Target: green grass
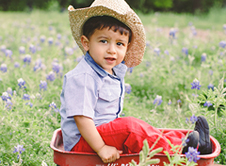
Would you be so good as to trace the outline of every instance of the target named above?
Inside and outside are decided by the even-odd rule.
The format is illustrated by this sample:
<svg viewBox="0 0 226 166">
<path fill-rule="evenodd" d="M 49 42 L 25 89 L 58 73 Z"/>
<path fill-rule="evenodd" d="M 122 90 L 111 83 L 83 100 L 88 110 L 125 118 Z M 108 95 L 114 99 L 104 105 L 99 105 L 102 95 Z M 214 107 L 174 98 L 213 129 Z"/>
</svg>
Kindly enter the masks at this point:
<svg viewBox="0 0 226 166">
<path fill-rule="evenodd" d="M 165 128 L 188 128 L 184 120 L 193 114 L 206 116 L 210 126 L 210 132 L 221 144 L 222 152 L 214 161 L 222 164 L 226 164 L 226 122 L 226 113 L 225 108 L 219 106 L 226 104 L 224 99 L 218 91 L 223 93 L 221 87 L 217 87 L 220 83 L 225 87 L 221 80 L 225 75 L 226 48 L 219 48 L 219 42 L 226 39 L 226 34 L 223 30 L 223 24 L 226 24 L 225 17 L 226 9 L 212 9 L 209 14 L 205 15 L 175 14 L 173 13 L 155 13 L 147 15 L 139 14 L 145 27 L 148 46 L 147 46 L 143 62 L 138 66 L 133 69 L 132 73 L 128 72 L 124 81 L 132 86 L 132 93 L 125 96 L 124 107 L 124 115 L 137 117 L 147 122 L 156 127 Z M 0 12 L 0 19 L 1 23 L 0 32 L 0 48 L 4 45 L 13 52 L 12 58 L 7 56 L 0 50 L 0 64 L 7 64 L 7 73 L 0 72 L 0 96 L 9 87 L 16 91 L 11 100 L 13 104 L 11 111 L 5 108 L 6 103 L 0 100 L 0 128 L 1 134 L 0 145 L 0 165 L 12 165 L 13 161 L 18 162 L 17 154 L 13 153 L 14 149 L 18 144 L 23 145 L 25 151 L 20 155 L 23 160 L 22 165 L 26 166 L 35 165 L 41 165 L 43 160 L 49 165 L 54 165 L 53 160 L 53 152 L 49 146 L 54 130 L 60 127 L 60 115 L 49 107 L 50 102 L 55 102 L 58 108 L 60 108 L 60 96 L 63 80 L 63 75 L 75 67 L 77 64 L 76 58 L 80 57 L 82 53 L 76 46 L 71 34 L 67 13 L 60 13 L 53 11 L 49 12 L 41 11 L 35 11 L 31 13 L 9 12 Z M 46 76 L 52 69 L 52 62 L 56 62 L 56 58 L 63 68 L 54 81 L 47 81 L 48 87 L 46 91 L 39 91 L 39 85 L 41 80 L 46 80 Z M 19 46 L 25 46 L 26 54 L 30 54 L 32 59 L 30 64 L 24 64 L 23 59 L 25 55 L 19 53 Z M 196 77 L 201 83 L 201 90 L 191 90 L 191 83 Z M 26 90 L 19 89 L 17 80 L 22 77 L 26 82 Z M 169 40 L 169 32 L 171 28 L 177 28 L 176 39 Z M 161 96 L 163 101 L 161 105 L 157 106 L 152 104 L 157 94 Z M 22 98 L 24 94 L 28 94 L 32 96 L 30 100 L 33 104 L 32 108 Z M 38 59 L 42 59 L 42 68 L 34 72 L 33 69 Z M 206 100 L 210 100 L 213 104 L 212 110 L 202 106 Z M 32 43 L 38 50 L 33 54 L 29 52 L 29 47 Z M 208 86 L 211 82 L 217 89 L 214 92 L 208 91 Z M 197 35 L 193 37 L 189 21 L 196 29 Z M 207 55 L 206 62 L 201 62 L 201 56 L 204 51 Z M 73 48 L 73 55 L 67 55 L 65 50 L 68 48 Z M 188 48 L 189 55 L 184 55 L 181 50 L 184 47 Z M 48 40 L 49 36 L 53 38 L 54 44 L 49 47 Z M 47 40 L 42 44 L 39 39 L 43 34 Z M 161 51 L 159 55 L 154 52 L 154 48 L 159 48 Z M 14 62 L 19 62 L 20 66 L 18 69 L 14 67 Z M 57 40 L 57 34 L 61 34 L 62 38 Z M 198 98 L 194 98 L 194 94 L 199 94 Z M 163 53 L 166 49 L 170 55 Z M 55 42 L 61 42 L 56 47 Z M 203 98 L 205 93 L 208 99 Z M 172 104 L 168 105 L 170 100 Z M 41 99 L 37 96 L 41 95 Z"/>
</svg>

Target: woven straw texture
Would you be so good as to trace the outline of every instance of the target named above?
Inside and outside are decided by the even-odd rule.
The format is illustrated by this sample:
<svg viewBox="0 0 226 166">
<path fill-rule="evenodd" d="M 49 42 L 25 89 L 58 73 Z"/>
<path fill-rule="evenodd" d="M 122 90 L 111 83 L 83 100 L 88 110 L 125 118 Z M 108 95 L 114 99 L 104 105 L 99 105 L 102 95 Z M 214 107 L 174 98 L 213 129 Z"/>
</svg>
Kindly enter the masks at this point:
<svg viewBox="0 0 226 166">
<path fill-rule="evenodd" d="M 82 28 L 84 24 L 90 17 L 106 15 L 111 16 L 117 19 L 125 24 L 131 29 L 132 33 L 132 39 L 128 49 L 125 57 L 124 60 L 127 67 L 132 67 L 136 66 L 141 63 L 144 53 L 146 44 L 145 31 L 142 23 L 140 19 L 137 15 L 129 6 L 124 0 L 95 0 L 90 7 L 85 8 L 75 9 L 71 6 L 68 7 L 69 13 L 69 18 L 72 34 L 76 42 L 80 48 L 83 52 L 85 55 L 85 51 L 82 46 L 81 41 L 82 32 Z"/>
</svg>

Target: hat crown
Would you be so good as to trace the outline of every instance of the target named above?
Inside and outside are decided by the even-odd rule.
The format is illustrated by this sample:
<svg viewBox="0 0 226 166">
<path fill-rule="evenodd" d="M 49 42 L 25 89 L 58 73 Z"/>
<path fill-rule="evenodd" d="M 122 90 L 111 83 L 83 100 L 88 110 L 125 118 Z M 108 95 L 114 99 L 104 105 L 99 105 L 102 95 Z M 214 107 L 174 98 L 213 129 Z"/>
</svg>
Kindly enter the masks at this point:
<svg viewBox="0 0 226 166">
<path fill-rule="evenodd" d="M 109 0 L 95 0 L 91 5 L 90 7 L 101 6 L 103 6 L 113 10 L 119 13 L 119 14 L 123 14 L 127 13 L 127 12 L 132 10 L 128 4 L 123 0 L 113 0 L 115 1 Z"/>
</svg>

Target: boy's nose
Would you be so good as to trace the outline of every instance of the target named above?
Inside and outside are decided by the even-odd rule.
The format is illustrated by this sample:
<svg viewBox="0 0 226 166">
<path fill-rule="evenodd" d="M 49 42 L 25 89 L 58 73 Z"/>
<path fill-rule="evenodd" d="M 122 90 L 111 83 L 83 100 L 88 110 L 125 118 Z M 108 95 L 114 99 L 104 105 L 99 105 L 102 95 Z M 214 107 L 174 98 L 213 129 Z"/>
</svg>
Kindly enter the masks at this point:
<svg viewBox="0 0 226 166">
<path fill-rule="evenodd" d="M 116 53 L 116 49 L 114 45 L 115 44 L 110 44 L 108 49 L 107 52 L 111 54 L 115 54 Z"/>
</svg>

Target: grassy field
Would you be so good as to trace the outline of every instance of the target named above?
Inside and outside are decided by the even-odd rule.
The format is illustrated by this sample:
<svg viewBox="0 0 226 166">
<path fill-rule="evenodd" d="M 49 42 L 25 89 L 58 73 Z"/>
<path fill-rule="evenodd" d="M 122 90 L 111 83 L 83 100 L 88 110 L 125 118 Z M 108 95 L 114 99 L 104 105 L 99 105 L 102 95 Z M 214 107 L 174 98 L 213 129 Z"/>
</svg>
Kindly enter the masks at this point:
<svg viewBox="0 0 226 166">
<path fill-rule="evenodd" d="M 125 80 L 132 88 L 131 93 L 125 96 L 123 116 L 133 116 L 142 119 L 156 127 L 165 128 L 188 128 L 185 119 L 193 115 L 202 115 L 206 116 L 210 126 L 210 133 L 220 142 L 222 150 L 215 162 L 226 165 L 226 122 L 225 97 L 226 45 L 226 26 L 224 30 L 226 9 L 212 9 L 209 14 L 193 16 L 188 14 L 154 13 L 147 15 L 139 14 L 145 27 L 147 39 L 147 46 L 143 62 L 138 66 L 128 70 Z M 75 67 L 81 58 L 82 54 L 72 38 L 67 13 L 36 11 L 30 13 L 0 12 L 0 92 L 0 128 L 1 134 L 0 145 L 0 165 L 13 165 L 13 162 L 18 163 L 20 158 L 23 166 L 40 165 L 45 162 L 49 165 L 53 165 L 53 152 L 49 146 L 52 135 L 55 129 L 60 128 L 60 116 L 58 112 L 60 105 L 60 97 L 63 75 Z M 196 79 L 201 86 L 200 90 L 191 88 L 191 83 Z M 163 97 L 160 105 L 153 104 L 157 95 Z M 15 152 L 14 146 L 23 145 L 22 153 Z M 207 107 L 205 102 L 213 104 Z"/>
</svg>

